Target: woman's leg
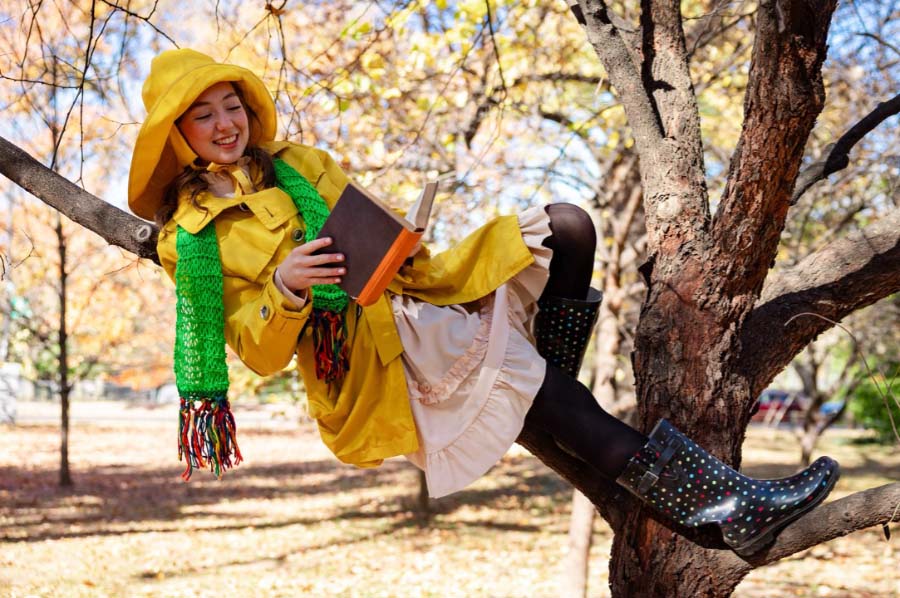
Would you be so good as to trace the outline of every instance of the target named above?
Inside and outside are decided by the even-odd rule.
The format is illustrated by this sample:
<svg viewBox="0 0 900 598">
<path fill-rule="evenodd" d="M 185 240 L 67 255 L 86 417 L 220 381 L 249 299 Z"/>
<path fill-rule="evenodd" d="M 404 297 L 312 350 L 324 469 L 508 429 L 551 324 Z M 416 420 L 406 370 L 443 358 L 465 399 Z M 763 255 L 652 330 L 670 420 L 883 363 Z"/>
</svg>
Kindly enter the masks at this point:
<svg viewBox="0 0 900 598">
<path fill-rule="evenodd" d="M 717 525 L 727 545 L 743 557 L 764 550 L 784 527 L 822 502 L 832 489 L 840 474 L 838 463 L 828 457 L 822 457 L 802 472 L 786 478 L 771 480 L 758 480 L 741 474 L 706 451 L 665 420 L 660 420 L 648 438 L 605 412 L 596 402 L 587 388 L 555 367 L 548 365 L 545 379 L 528 414 L 528 421 L 553 436 L 559 444 L 631 492 L 645 503 L 670 520 L 687 527 Z"/>
<path fill-rule="evenodd" d="M 544 240 L 543 245 L 553 250 L 553 256 L 549 265 L 550 276 L 541 298 L 556 297 L 578 300 L 583 300 L 587 297 L 593 272 L 593 268 L 596 246 L 596 231 L 592 220 L 587 212 L 572 204 L 549 204 L 545 209 L 550 219 L 550 227 L 552 234 Z"/>
<path fill-rule="evenodd" d="M 647 437 L 611 415 L 601 408 L 592 394 L 584 385 L 555 366 L 548 365 L 545 378 L 528 414 L 529 421 L 551 435 L 561 445 L 592 466 L 609 479 L 614 480 L 621 474 L 631 457 L 647 443 Z"/>
<path fill-rule="evenodd" d="M 538 351 L 549 363 L 561 368 L 575 378 L 580 369 L 584 353 L 596 321 L 602 296 L 599 291 L 590 288 L 596 244 L 596 235 L 594 225 L 589 215 L 579 207 L 569 204 L 552 204 L 546 207 L 550 222 L 551 235 L 542 243 L 554 251 L 549 267 L 549 279 L 538 302 L 539 310 L 535 318 L 533 331 Z"/>
</svg>

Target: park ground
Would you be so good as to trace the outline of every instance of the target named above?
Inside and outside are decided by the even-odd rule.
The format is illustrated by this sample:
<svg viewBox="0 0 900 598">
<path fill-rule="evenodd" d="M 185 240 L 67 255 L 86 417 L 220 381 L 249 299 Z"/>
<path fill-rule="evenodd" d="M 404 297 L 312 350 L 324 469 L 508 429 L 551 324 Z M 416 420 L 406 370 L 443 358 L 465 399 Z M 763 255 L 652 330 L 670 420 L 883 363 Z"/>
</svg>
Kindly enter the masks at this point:
<svg viewBox="0 0 900 598">
<path fill-rule="evenodd" d="M 117 403 L 75 403 L 70 438 L 70 458 L 74 488 L 58 488 L 59 438 L 58 405 L 37 403 L 20 405 L 18 425 L 0 425 L 0 597 L 181 597 L 467 597 L 555 597 L 566 546 L 571 489 L 529 453 L 515 447 L 489 474 L 464 491 L 430 503 L 430 517 L 423 516 L 417 500 L 420 476 L 404 459 L 391 459 L 380 468 L 363 470 L 338 463 L 319 442 L 313 424 L 303 421 L 291 407 L 238 407 L 240 442 L 246 462 L 219 481 L 201 470 L 188 484 L 181 482 L 175 444 L 176 406 L 147 407 Z M 819 597 L 900 597 L 900 529 L 895 524 L 891 541 L 877 527 L 829 542 L 752 573 L 737 589 L 738 598 Z M 900 450 L 861 442 L 864 431 L 830 430 L 818 452 L 839 458 L 844 472 L 832 498 L 900 479 Z M 752 427 L 744 451 L 744 470 L 760 477 L 784 476 L 796 469 L 799 450 L 789 430 Z M 598 517 L 591 558 L 590 597 L 609 596 L 607 562 L 612 537 L 608 526 Z"/>
</svg>

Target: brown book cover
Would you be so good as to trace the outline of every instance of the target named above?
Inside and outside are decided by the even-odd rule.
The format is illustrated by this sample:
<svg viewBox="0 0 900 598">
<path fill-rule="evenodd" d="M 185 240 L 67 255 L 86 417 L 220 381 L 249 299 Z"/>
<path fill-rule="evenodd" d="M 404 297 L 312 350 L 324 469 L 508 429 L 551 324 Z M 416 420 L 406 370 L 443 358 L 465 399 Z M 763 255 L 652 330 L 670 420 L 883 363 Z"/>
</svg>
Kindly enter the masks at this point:
<svg viewBox="0 0 900 598">
<path fill-rule="evenodd" d="M 332 237 L 333 243 L 318 253 L 344 253 L 346 273 L 339 286 L 361 305 L 367 306 L 377 301 L 424 233 L 437 189 L 437 182 L 431 182 L 426 185 L 419 199 L 404 218 L 359 185 L 351 182 L 345 188 L 319 233 L 318 238 Z"/>
</svg>

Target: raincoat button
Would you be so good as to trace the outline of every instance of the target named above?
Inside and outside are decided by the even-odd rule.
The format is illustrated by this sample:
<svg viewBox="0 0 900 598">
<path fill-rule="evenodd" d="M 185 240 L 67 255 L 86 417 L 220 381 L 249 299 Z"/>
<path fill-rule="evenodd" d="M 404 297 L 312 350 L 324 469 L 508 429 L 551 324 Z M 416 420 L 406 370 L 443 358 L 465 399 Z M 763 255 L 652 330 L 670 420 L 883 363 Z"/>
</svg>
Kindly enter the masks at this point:
<svg viewBox="0 0 900 598">
<path fill-rule="evenodd" d="M 305 231 L 299 228 L 297 228 L 292 231 L 291 236 L 292 240 L 297 243 L 303 242 L 305 235 Z"/>
<path fill-rule="evenodd" d="M 259 311 L 260 316 L 263 320 L 267 320 L 269 315 L 269 307 L 265 305 L 260 308 L 260 313 Z"/>
</svg>

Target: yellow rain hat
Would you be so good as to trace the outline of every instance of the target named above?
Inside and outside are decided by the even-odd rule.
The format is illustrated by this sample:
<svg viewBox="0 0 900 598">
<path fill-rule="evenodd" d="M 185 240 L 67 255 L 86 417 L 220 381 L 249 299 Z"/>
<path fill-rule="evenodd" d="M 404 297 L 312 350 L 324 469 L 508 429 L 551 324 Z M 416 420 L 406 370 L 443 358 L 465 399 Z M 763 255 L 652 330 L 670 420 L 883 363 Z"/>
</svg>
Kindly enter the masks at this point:
<svg viewBox="0 0 900 598">
<path fill-rule="evenodd" d="M 175 125 L 176 121 L 206 89 L 219 82 L 232 82 L 239 87 L 247 107 L 257 116 L 249 120 L 249 144 L 254 145 L 274 139 L 277 125 L 275 106 L 269 93 L 262 81 L 249 70 L 235 65 L 215 62 L 211 57 L 190 49 L 167 50 L 155 57 L 151 63 L 150 73 L 143 86 L 142 94 L 147 116 L 138 134 L 132 158 L 128 190 L 129 208 L 139 216 L 151 221 L 162 202 L 164 190 L 185 167 L 197 158 Z"/>
</svg>

